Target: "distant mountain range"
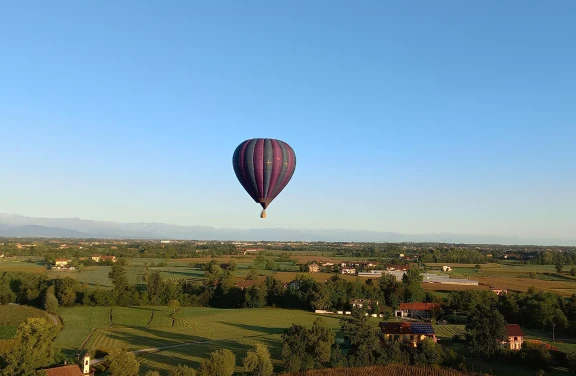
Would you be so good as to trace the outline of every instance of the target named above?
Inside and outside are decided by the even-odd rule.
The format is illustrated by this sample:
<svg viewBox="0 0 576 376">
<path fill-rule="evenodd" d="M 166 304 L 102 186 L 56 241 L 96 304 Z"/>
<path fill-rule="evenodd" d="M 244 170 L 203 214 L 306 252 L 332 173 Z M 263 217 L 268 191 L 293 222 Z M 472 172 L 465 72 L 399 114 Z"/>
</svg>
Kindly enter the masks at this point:
<svg viewBox="0 0 576 376">
<path fill-rule="evenodd" d="M 219 228 L 204 226 L 183 226 L 160 223 L 123 223 L 87 220 L 78 218 L 38 218 L 22 216 L 17 214 L 0 214 L 0 236 L 23 237 L 89 238 L 142 239 L 216 240 L 237 240 L 302 241 L 383 242 L 428 242 L 474 244 L 511 244 L 572 246 L 576 245 L 576 239 L 526 238 L 489 235 L 459 234 L 449 233 L 427 234 L 403 234 L 395 232 L 363 231 L 336 229 L 297 229 L 275 228 L 247 229 Z"/>
</svg>

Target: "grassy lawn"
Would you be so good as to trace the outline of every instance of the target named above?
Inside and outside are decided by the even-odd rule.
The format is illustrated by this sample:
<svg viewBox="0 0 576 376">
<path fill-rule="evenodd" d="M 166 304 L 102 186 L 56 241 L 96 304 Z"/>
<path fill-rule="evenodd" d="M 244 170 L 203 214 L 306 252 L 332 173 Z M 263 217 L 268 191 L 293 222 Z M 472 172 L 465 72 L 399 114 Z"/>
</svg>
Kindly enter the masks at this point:
<svg viewBox="0 0 576 376">
<path fill-rule="evenodd" d="M 166 307 L 112 307 L 113 327 L 109 327 L 109 307 L 77 307 L 61 309 L 60 313 L 64 321 L 64 329 L 57 338 L 55 346 L 69 351 L 78 349 L 91 332 L 92 328 L 96 329 L 86 344 L 85 349 L 106 351 L 114 346 L 133 350 L 182 344 L 186 345 L 155 353 L 138 356 L 144 370 L 153 369 L 166 372 L 179 364 L 184 364 L 197 368 L 201 360 L 217 349 L 225 347 L 236 353 L 239 367 L 246 352 L 258 341 L 268 345 L 278 367 L 280 363 L 281 333 L 293 323 L 310 326 L 319 315 L 304 311 L 267 308 L 257 309 L 233 309 L 227 310 L 199 307 L 183 307 L 177 313 L 173 327 L 169 316 L 173 311 Z M 327 326 L 334 330 L 339 330 L 339 317 L 329 316 L 321 316 Z M 150 321 L 152 311 L 155 317 Z"/>
<path fill-rule="evenodd" d="M 88 336 L 93 328 L 104 328 L 109 327 L 109 307 L 73 307 L 71 308 L 60 308 L 58 312 L 63 321 L 64 325 L 63 329 L 56 338 L 54 345 L 57 348 L 74 353 L 81 347 L 82 343 Z"/>
<path fill-rule="evenodd" d="M 575 352 L 576 350 L 576 338 L 570 337 L 560 334 L 556 333 L 555 340 L 553 343 L 552 338 L 552 334 L 550 329 L 549 331 L 543 330 L 528 329 L 522 328 L 526 336 L 526 339 L 539 340 L 549 343 L 551 346 L 556 347 L 561 351 L 568 353 Z"/>
<path fill-rule="evenodd" d="M 119 326 L 134 327 L 140 327 L 147 326 L 151 321 L 153 317 L 153 313 L 156 313 L 155 307 L 114 307 L 112 310 L 112 326 L 115 327 Z"/>
<path fill-rule="evenodd" d="M 99 286 L 107 288 L 111 288 L 112 284 L 107 274 L 111 271 L 111 266 L 89 266 L 80 271 L 74 270 L 70 271 L 50 270 L 46 272 L 48 277 L 52 279 L 70 277 L 75 279 L 82 284 L 86 284 L 91 287 Z"/>
</svg>

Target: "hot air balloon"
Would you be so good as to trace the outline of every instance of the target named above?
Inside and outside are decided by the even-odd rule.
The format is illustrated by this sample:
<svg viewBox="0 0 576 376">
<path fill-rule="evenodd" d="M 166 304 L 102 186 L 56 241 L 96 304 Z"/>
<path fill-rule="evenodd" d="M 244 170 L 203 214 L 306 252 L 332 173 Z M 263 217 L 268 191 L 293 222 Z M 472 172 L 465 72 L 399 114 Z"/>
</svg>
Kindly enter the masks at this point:
<svg viewBox="0 0 576 376">
<path fill-rule="evenodd" d="M 247 140 L 241 143 L 236 149 L 233 155 L 233 164 L 234 170 L 239 181 L 250 196 L 258 203 L 262 206 L 261 218 L 266 218 L 266 209 L 285 187 L 291 179 L 295 170 L 296 164 L 296 157 L 292 148 L 286 143 L 280 140 L 272 139 L 257 138 Z"/>
</svg>

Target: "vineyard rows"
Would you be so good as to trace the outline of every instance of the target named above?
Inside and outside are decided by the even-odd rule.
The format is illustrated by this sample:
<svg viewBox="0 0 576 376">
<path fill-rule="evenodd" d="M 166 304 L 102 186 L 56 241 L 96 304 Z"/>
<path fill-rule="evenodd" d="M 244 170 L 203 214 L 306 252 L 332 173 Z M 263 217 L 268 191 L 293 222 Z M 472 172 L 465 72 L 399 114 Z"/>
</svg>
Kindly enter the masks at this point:
<svg viewBox="0 0 576 376">
<path fill-rule="evenodd" d="M 288 374 L 285 376 L 466 376 L 475 375 L 480 376 L 480 374 L 465 373 L 453 369 L 428 366 L 396 365 L 388 365 L 386 366 L 377 366 L 357 368 L 347 368 L 331 369 L 315 370 L 299 373 Z"/>
</svg>

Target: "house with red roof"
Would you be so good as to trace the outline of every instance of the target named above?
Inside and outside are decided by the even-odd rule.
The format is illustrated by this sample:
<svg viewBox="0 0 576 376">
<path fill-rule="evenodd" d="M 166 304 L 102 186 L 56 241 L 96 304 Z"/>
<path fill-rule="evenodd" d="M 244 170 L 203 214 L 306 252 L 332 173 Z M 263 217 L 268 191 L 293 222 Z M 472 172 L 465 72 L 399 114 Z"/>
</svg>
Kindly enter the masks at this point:
<svg viewBox="0 0 576 376">
<path fill-rule="evenodd" d="M 245 280 L 240 280 L 236 281 L 235 286 L 243 290 L 251 288 L 251 287 L 256 285 L 259 281 L 257 280 L 247 280 L 243 279 Z"/>
<path fill-rule="evenodd" d="M 434 303 L 416 302 L 414 303 L 401 303 L 398 310 L 395 311 L 395 316 L 397 317 L 406 318 L 404 317 L 413 318 L 419 317 L 424 318 L 430 318 L 432 314 L 432 311 L 436 311 L 440 309 L 440 303 Z"/>
<path fill-rule="evenodd" d="M 101 260 L 104 261 L 110 261 L 114 263 L 117 261 L 115 256 L 101 256 Z"/>
<path fill-rule="evenodd" d="M 380 325 L 382 336 L 385 343 L 400 342 L 408 344 L 414 347 L 416 347 L 419 342 L 421 342 L 427 338 L 430 338 L 437 342 L 437 338 L 434 329 L 430 323 L 400 322 L 382 322 Z"/>
<path fill-rule="evenodd" d="M 82 360 L 81 366 L 76 364 L 68 365 L 46 369 L 43 370 L 46 376 L 93 376 L 95 371 L 90 365 L 91 361 L 89 355 L 85 355 Z"/>
<path fill-rule="evenodd" d="M 524 341 L 524 334 L 521 328 L 518 324 L 507 324 L 506 327 L 507 332 L 508 342 L 509 349 L 514 350 L 520 350 Z"/>
</svg>

